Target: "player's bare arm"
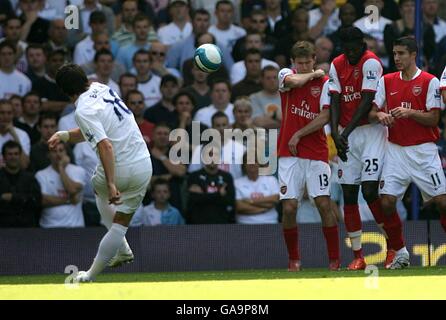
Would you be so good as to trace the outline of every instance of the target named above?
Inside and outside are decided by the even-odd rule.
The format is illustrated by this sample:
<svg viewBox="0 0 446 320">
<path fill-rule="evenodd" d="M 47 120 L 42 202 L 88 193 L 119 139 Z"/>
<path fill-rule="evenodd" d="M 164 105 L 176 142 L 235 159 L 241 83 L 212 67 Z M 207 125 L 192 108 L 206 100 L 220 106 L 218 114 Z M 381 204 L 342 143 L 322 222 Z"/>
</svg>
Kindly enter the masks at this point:
<svg viewBox="0 0 446 320">
<path fill-rule="evenodd" d="M 332 132 L 332 137 L 338 151 L 338 155 L 342 161 L 348 160 L 346 154 L 348 150 L 348 141 L 345 137 L 340 135 L 338 129 L 341 112 L 340 109 L 340 94 L 332 91 L 331 95 L 330 116 L 330 124 Z"/>
<path fill-rule="evenodd" d="M 300 88 L 302 87 L 311 80 L 323 77 L 326 74 L 323 70 L 319 69 L 315 71 L 310 73 L 295 74 L 287 75 L 284 81 L 284 86 L 288 88 Z"/>
<path fill-rule="evenodd" d="M 411 119 L 424 126 L 431 127 L 437 127 L 440 119 L 440 113 L 441 113 L 439 109 L 434 109 L 427 112 L 422 112 L 418 110 L 409 109 L 401 107 L 399 107 L 391 110 L 393 116 L 397 119 Z"/>
<path fill-rule="evenodd" d="M 85 141 L 85 139 L 82 134 L 80 128 L 76 128 L 69 131 L 59 131 L 54 134 L 48 141 L 48 145 L 49 149 L 54 149 L 61 141 L 64 142 L 68 142 L 72 144 L 74 144 L 79 143 Z"/>
<path fill-rule="evenodd" d="M 120 193 L 117 188 L 115 184 L 115 159 L 113 147 L 111 143 L 108 139 L 102 139 L 97 145 L 100 160 L 102 164 L 106 178 L 108 191 L 109 195 L 109 203 L 117 205 L 123 203 L 120 199 Z"/>
<path fill-rule="evenodd" d="M 442 90 L 442 98 L 444 103 L 446 104 L 446 89 Z"/>
<path fill-rule="evenodd" d="M 304 127 L 295 133 L 290 140 L 288 144 L 290 152 L 293 156 L 297 156 L 297 145 L 302 137 L 303 137 L 319 130 L 325 126 L 329 122 L 330 116 L 330 111 L 324 108 L 318 116 Z"/>
<path fill-rule="evenodd" d="M 391 127 L 394 123 L 394 117 L 390 114 L 381 111 L 376 107 L 378 106 L 373 106 L 368 116 L 368 119 L 370 123 L 376 123 L 378 122 L 385 126 Z"/>
<path fill-rule="evenodd" d="M 348 137 L 354 129 L 358 126 L 360 122 L 364 117 L 368 115 L 372 107 L 372 103 L 375 97 L 375 92 L 363 91 L 361 94 L 361 99 L 360 103 L 353 116 L 352 119 L 345 129 L 342 133 L 341 135 L 345 137 L 347 139 Z"/>
</svg>

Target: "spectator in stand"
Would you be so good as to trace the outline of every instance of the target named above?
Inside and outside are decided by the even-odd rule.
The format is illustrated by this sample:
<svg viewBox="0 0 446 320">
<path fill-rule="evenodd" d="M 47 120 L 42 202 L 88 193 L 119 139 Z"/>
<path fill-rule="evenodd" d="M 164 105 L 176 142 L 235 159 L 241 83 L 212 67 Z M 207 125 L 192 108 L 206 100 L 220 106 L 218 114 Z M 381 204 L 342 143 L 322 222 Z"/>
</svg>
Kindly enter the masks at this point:
<svg viewBox="0 0 446 320">
<path fill-rule="evenodd" d="M 112 39 L 118 43 L 119 47 L 122 47 L 131 43 L 134 41 L 135 35 L 132 24 L 134 19 L 138 13 L 138 0 L 125 0 L 122 2 L 121 13 L 121 25 L 119 29 L 113 34 Z"/>
<path fill-rule="evenodd" d="M 191 7 L 195 9 L 196 10 L 204 10 L 210 13 L 214 12 L 215 10 L 216 4 L 220 1 L 218 0 L 191 0 L 190 3 L 191 3 Z M 234 8 L 240 8 L 240 2 L 244 1 L 242 0 L 229 0 L 234 4 Z M 239 16 L 239 9 L 238 9 L 234 11 L 234 19 L 236 23 L 240 21 Z M 217 20 L 216 16 L 212 16 L 210 20 L 212 24 L 216 24 Z"/>
<path fill-rule="evenodd" d="M 15 64 L 15 58 L 16 50 L 15 46 L 7 41 L 0 42 L 0 99 L 8 99 L 11 95 L 16 94 L 22 96 L 31 90 L 31 80 L 22 73 L 16 69 Z"/>
<path fill-rule="evenodd" d="M 160 42 L 156 41 L 152 43 L 149 52 L 152 58 L 151 68 L 154 74 L 158 75 L 160 77 L 170 74 L 181 80 L 181 73 L 177 69 L 171 68 L 166 67 L 166 58 L 168 47 Z"/>
<path fill-rule="evenodd" d="M 157 34 L 160 42 L 168 46 L 171 46 L 187 38 L 192 32 L 192 25 L 190 22 L 188 0 L 169 0 L 169 5 L 168 9 L 172 22 L 164 26 L 159 28 Z"/>
<path fill-rule="evenodd" d="M 231 83 L 234 84 L 244 79 L 246 75 L 246 65 L 245 58 L 249 50 L 253 49 L 262 50 L 263 45 L 262 36 L 258 33 L 250 33 L 245 37 L 246 41 L 246 48 L 244 54 L 243 60 L 235 63 L 231 69 Z M 269 65 L 279 68 L 278 64 L 276 62 L 266 59 L 261 56 L 261 69 Z M 244 93 L 247 94 L 249 93 Z"/>
<path fill-rule="evenodd" d="M 161 84 L 161 79 L 159 76 L 152 74 L 151 67 L 152 59 L 148 51 L 144 50 L 140 50 L 135 53 L 133 60 L 133 63 L 135 67 L 138 84 L 137 89 L 144 94 L 145 98 L 145 104 L 146 108 L 154 106 L 161 98 L 160 86 Z"/>
<path fill-rule="evenodd" d="M 235 84 L 232 89 L 232 101 L 235 101 L 236 97 L 248 95 L 258 92 L 262 90 L 261 81 L 261 54 L 259 50 L 254 48 L 252 49 L 248 49 L 244 60 L 246 69 L 246 76 L 240 81 Z"/>
<path fill-rule="evenodd" d="M 30 91 L 23 98 L 23 112 L 22 116 L 15 121 L 14 125 L 27 133 L 30 139 L 31 145 L 33 145 L 40 140 L 40 133 L 37 127 L 39 120 L 41 105 L 40 97 L 37 92 Z"/>
<path fill-rule="evenodd" d="M 188 204 L 186 216 L 186 224 L 229 224 L 235 222 L 235 193 L 233 179 L 230 174 L 219 169 L 218 165 L 219 159 L 219 155 L 210 154 L 210 158 L 203 168 L 190 174 L 187 180 L 188 192 Z"/>
<path fill-rule="evenodd" d="M 276 129 L 280 128 L 282 117 L 280 95 L 278 91 L 279 86 L 278 79 L 278 69 L 272 66 L 268 66 L 262 69 L 261 76 L 262 90 L 250 96 L 253 111 L 252 116 L 254 125 L 260 127 L 267 129 Z"/>
<path fill-rule="evenodd" d="M 84 227 L 85 225 L 82 209 L 82 192 L 86 182 L 86 173 L 84 169 L 76 165 L 70 164 L 70 160 L 66 152 L 66 148 L 65 144 L 61 142 L 53 149 L 49 151 L 51 165 L 44 169 L 36 173 L 36 179 L 38 180 L 42 194 L 42 203 L 43 209 L 40 221 L 40 226 L 44 228 L 55 228 L 53 227 L 65 228 Z"/>
<path fill-rule="evenodd" d="M 247 129 L 253 129 L 253 134 L 255 134 L 256 127 L 254 126 L 252 118 L 252 111 L 253 113 L 251 102 L 248 96 L 239 96 L 234 102 L 234 111 L 233 109 L 235 121 L 233 125 L 232 124 L 232 129 L 240 129 L 243 133 L 247 134 Z M 247 136 L 249 139 L 249 132 Z"/>
<path fill-rule="evenodd" d="M 249 158 L 247 153 L 244 154 L 242 168 L 243 176 L 234 181 L 236 193 L 236 222 L 240 224 L 273 224 L 278 223 L 278 213 L 275 206 L 279 203 L 279 184 L 277 180 L 274 176 L 259 176 L 259 165 L 257 161 L 253 163 L 248 163 Z"/>
<path fill-rule="evenodd" d="M 112 53 L 108 49 L 103 49 L 95 53 L 94 60 L 96 73 L 89 75 L 87 78 L 93 80 L 106 85 L 116 92 L 119 96 L 121 95 L 120 90 L 118 84 L 111 79 L 111 75 L 113 70 L 113 63 L 114 61 Z"/>
<path fill-rule="evenodd" d="M 171 196 L 170 191 L 169 182 L 164 179 L 158 179 L 153 182 L 151 190 L 151 198 L 153 199 L 152 203 L 137 210 L 130 224 L 131 227 L 144 226 L 169 225 L 181 225 L 185 224 L 184 219 L 178 209 L 171 205 L 169 202 Z"/>
<path fill-rule="evenodd" d="M 135 90 L 137 90 L 137 80 L 136 76 L 130 73 L 123 73 L 119 78 L 119 86 L 121 94 L 121 96 L 125 99 L 130 91 Z"/>
<path fill-rule="evenodd" d="M 393 0 L 385 0 L 384 3 L 384 7 L 381 13 L 382 13 L 383 17 L 384 17 L 393 21 L 395 21 L 401 18 L 398 6 L 397 1 Z M 363 0 L 348 0 L 348 2 L 354 6 L 355 10 L 358 15 L 358 17 L 361 17 L 365 15 L 365 1 Z"/>
<path fill-rule="evenodd" d="M 48 156 L 49 151 L 47 142 L 50 137 L 57 131 L 57 118 L 56 114 L 49 112 L 44 112 L 39 116 L 37 128 L 40 133 L 40 140 L 36 143 L 32 145 L 30 155 L 30 165 L 29 169 L 34 173 L 43 169 L 50 165 L 49 154 Z"/>
<path fill-rule="evenodd" d="M 160 123 L 155 126 L 153 133 L 153 139 L 150 151 L 152 161 L 153 171 L 152 181 L 161 178 L 168 180 L 172 196 L 171 202 L 174 207 L 182 210 L 182 203 L 181 188 L 186 171 L 186 166 L 180 163 L 176 164 L 172 162 L 169 158 L 170 143 L 169 139 L 170 129 L 168 125 L 164 123 Z"/>
<path fill-rule="evenodd" d="M 18 17 L 13 16 L 6 19 L 4 27 L 4 38 L 0 39 L 0 42 L 7 41 L 14 45 L 16 50 L 15 57 L 16 67 L 18 71 L 25 72 L 27 69 L 27 63 L 25 55 L 25 51 L 27 47 L 27 43 L 21 40 L 22 22 Z"/>
<path fill-rule="evenodd" d="M 30 140 L 28 134 L 24 131 L 18 128 L 14 127 L 13 122 L 13 108 L 10 102 L 6 100 L 0 100 L 0 148 L 8 141 L 12 140 L 19 143 L 22 148 L 23 152 L 21 152 L 20 158 L 21 168 L 26 169 L 29 164 L 30 144 Z M 2 157 L 0 157 L 0 167 L 4 165 Z"/>
<path fill-rule="evenodd" d="M 5 167 L 0 168 L 0 228 L 15 227 L 13 228 L 33 227 L 37 227 L 41 208 L 41 194 L 39 185 L 32 174 L 21 169 L 20 161 L 22 150 L 21 145 L 14 141 L 7 141 L 2 148 L 2 155 L 5 162 Z"/>
<path fill-rule="evenodd" d="M 157 103 L 151 107 L 146 109 L 144 113 L 144 118 L 150 122 L 156 124 L 163 122 L 170 126 L 174 121 L 174 112 L 173 97 L 178 93 L 179 89 L 179 82 L 177 78 L 171 75 L 165 75 L 161 80 L 160 89 L 162 98 Z"/>
<path fill-rule="evenodd" d="M 208 127 L 212 127 L 212 118 L 214 114 L 218 111 L 224 112 L 228 118 L 230 124 L 234 123 L 233 105 L 230 101 L 231 95 L 231 85 L 227 80 L 223 79 L 216 79 L 210 84 L 211 90 L 211 98 L 212 104 L 197 111 L 194 118 L 194 121 L 198 121 L 207 126 Z"/>
<path fill-rule="evenodd" d="M 38 16 L 40 8 L 39 9 L 40 4 L 39 1 L 19 0 L 19 6 L 22 12 L 20 18 L 22 21 L 21 40 L 30 43 L 38 43 L 42 44 L 46 42 L 50 23 L 49 21 Z"/>
<path fill-rule="evenodd" d="M 15 94 L 11 96 L 8 101 L 12 104 L 13 108 L 13 119 L 15 120 L 21 117 L 23 112 L 22 101 L 22 97 L 18 95 Z"/>
<path fill-rule="evenodd" d="M 347 27 L 351 27 L 357 18 L 357 14 L 354 5 L 347 3 L 340 7 L 339 12 L 339 17 L 341 24 L 337 30 L 329 35 L 328 36 L 332 42 L 334 47 L 332 55 L 332 59 L 343 53 L 342 43 L 339 36 L 342 29 Z"/>
<path fill-rule="evenodd" d="M 48 56 L 47 71 L 44 77 L 36 81 L 33 86 L 33 90 L 38 92 L 42 100 L 42 111 L 51 111 L 60 114 L 64 109 L 70 102 L 69 98 L 59 89 L 55 82 L 55 78 L 57 71 L 64 63 L 65 52 L 61 50 L 50 52 Z"/>
<path fill-rule="evenodd" d="M 437 0 L 424 0 L 422 3 L 422 8 L 424 16 L 424 22 L 433 27 L 435 35 L 435 41 L 437 45 L 440 41 L 446 36 L 446 21 L 438 17 L 439 1 Z"/>
<path fill-rule="evenodd" d="M 336 6 L 336 0 L 321 0 L 321 4 L 319 8 L 313 9 L 309 11 L 309 20 L 308 25 L 311 39 L 316 39 L 322 35 L 327 36 L 337 30 L 341 24 L 339 17 L 339 10 Z"/>
<path fill-rule="evenodd" d="M 211 104 L 210 89 L 208 82 L 208 75 L 210 74 L 200 70 L 195 63 L 192 63 L 191 73 L 193 81 L 190 85 L 183 88 L 183 91 L 187 91 L 193 96 L 195 103 L 192 113 L 193 116 L 198 110 Z"/>
<path fill-rule="evenodd" d="M 99 11 L 103 13 L 106 18 L 107 33 L 111 35 L 114 31 L 114 15 L 112 10 L 107 6 L 100 4 L 98 0 L 84 0 L 83 4 L 79 5 L 79 22 L 80 30 L 79 30 L 82 35 L 91 35 L 93 31 L 91 26 L 89 23 L 90 17 L 94 12 Z"/>
<path fill-rule="evenodd" d="M 71 49 L 68 45 L 68 31 L 65 27 L 65 19 L 55 19 L 50 22 L 50 26 L 48 32 L 48 40 L 45 45 L 46 52 L 61 50 L 65 52 L 65 59 L 67 62 L 72 60 L 71 53 Z"/>
<path fill-rule="evenodd" d="M 28 67 L 27 72 L 24 74 L 29 78 L 33 85 L 38 81 L 36 80 L 43 78 L 46 72 L 46 67 L 47 58 L 45 50 L 43 46 L 38 44 L 30 44 L 26 49 L 26 56 Z"/>
<path fill-rule="evenodd" d="M 217 21 L 215 25 L 210 26 L 208 31 L 216 37 L 224 48 L 231 52 L 234 45 L 237 40 L 242 37 L 246 35 L 246 31 L 242 28 L 237 26 L 232 23 L 234 14 L 234 6 L 232 2 L 228 0 L 221 0 L 217 2 L 215 9 L 215 16 L 217 17 Z"/>
<path fill-rule="evenodd" d="M 138 14 L 134 19 L 132 24 L 135 35 L 134 41 L 124 46 L 119 48 L 117 55 L 117 61 L 124 65 L 127 71 L 130 71 L 134 57 L 137 51 L 145 50 L 145 51 L 150 49 L 149 35 L 149 31 L 152 24 L 149 18 L 143 14 Z M 150 39 L 153 41 L 154 39 Z"/>
<path fill-rule="evenodd" d="M 330 60 L 333 50 L 333 44 L 329 38 L 325 37 L 319 37 L 315 42 L 316 63 L 318 64 L 327 63 L 331 63 L 331 58 Z"/>
<path fill-rule="evenodd" d="M 144 107 L 144 97 L 142 93 L 137 90 L 132 90 L 127 93 L 125 100 L 125 103 L 132 112 L 145 141 L 148 146 L 151 142 L 154 128 L 154 124 L 144 119 L 143 115 Z"/>
</svg>

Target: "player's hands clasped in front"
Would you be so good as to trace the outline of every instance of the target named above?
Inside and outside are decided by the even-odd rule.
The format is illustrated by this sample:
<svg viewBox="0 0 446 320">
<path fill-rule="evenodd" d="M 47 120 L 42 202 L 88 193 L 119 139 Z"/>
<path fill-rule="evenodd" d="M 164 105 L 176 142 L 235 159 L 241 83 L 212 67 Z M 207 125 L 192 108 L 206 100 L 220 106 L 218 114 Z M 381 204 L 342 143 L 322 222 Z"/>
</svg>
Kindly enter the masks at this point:
<svg viewBox="0 0 446 320">
<path fill-rule="evenodd" d="M 394 118 L 399 119 L 407 119 L 413 111 L 410 109 L 402 107 L 398 107 L 396 108 L 391 110 L 391 113 Z"/>
<path fill-rule="evenodd" d="M 121 198 L 121 195 L 115 184 L 109 184 L 108 187 L 108 192 L 109 204 L 112 204 L 119 205 L 123 203 L 120 198 Z"/>
<path fill-rule="evenodd" d="M 297 131 L 288 142 L 288 147 L 290 152 L 293 156 L 297 156 L 297 144 L 299 143 L 300 139 L 299 134 L 298 136 Z"/>
<path fill-rule="evenodd" d="M 394 123 L 395 120 L 393 116 L 390 114 L 383 112 L 378 112 L 377 115 L 378 121 L 384 126 L 392 127 Z"/>
<path fill-rule="evenodd" d="M 347 160 L 347 153 L 349 148 L 348 145 L 348 138 L 343 135 L 336 134 L 332 136 L 333 139 L 336 147 L 339 158 L 344 162 L 348 161 Z"/>
</svg>

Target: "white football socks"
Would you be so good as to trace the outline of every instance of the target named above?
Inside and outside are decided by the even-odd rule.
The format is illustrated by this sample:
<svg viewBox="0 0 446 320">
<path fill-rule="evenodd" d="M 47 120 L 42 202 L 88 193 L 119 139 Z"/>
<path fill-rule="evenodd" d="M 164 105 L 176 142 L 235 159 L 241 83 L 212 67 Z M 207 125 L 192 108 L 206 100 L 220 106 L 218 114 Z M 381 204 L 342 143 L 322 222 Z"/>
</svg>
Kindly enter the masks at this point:
<svg viewBox="0 0 446 320">
<path fill-rule="evenodd" d="M 128 228 L 117 223 L 113 223 L 109 231 L 105 234 L 100 243 L 97 254 L 90 269 L 86 272 L 92 281 L 99 273 L 103 271 L 109 262 L 115 255 L 118 249 L 122 246 L 122 242 L 124 238 Z"/>
</svg>

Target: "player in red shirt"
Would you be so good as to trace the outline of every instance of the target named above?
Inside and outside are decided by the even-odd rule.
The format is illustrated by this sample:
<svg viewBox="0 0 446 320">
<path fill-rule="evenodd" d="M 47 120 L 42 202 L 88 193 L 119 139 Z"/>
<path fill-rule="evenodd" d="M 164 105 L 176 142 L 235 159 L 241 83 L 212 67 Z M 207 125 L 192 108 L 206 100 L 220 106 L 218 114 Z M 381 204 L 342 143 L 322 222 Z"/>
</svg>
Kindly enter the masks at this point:
<svg viewBox="0 0 446 320">
<path fill-rule="evenodd" d="M 440 85 L 438 80 L 435 76 L 421 70 L 416 66 L 417 47 L 416 40 L 411 37 L 404 37 L 395 41 L 393 51 L 395 64 L 399 72 L 388 74 L 380 79 L 374 103 L 375 105 L 369 115 L 370 121 L 378 121 L 389 128 L 389 142 L 384 166 L 380 184 L 380 191 L 382 204 L 388 225 L 392 227 L 388 231 L 401 235 L 401 226 L 396 209 L 397 198 L 402 198 L 407 188 L 412 181 L 420 188 L 425 201 L 432 199 L 440 211 L 443 228 L 446 228 L 446 182 L 437 148 L 435 143 L 439 138 L 438 124 L 440 119 L 441 107 Z M 390 269 L 399 269 L 409 266 L 409 254 L 400 235 L 400 240 L 390 245 L 397 251 Z"/>
<path fill-rule="evenodd" d="M 358 204 L 359 187 L 380 229 L 387 238 L 384 225 L 384 218 L 378 194 L 379 178 L 382 170 L 387 142 L 387 129 L 377 124 L 369 124 L 367 116 L 371 109 L 378 83 L 383 71 L 379 58 L 367 48 L 362 31 L 355 27 L 346 27 L 340 33 L 344 53 L 334 59 L 330 67 L 331 119 L 330 123 L 333 137 L 340 158 L 338 176 L 343 191 L 344 209 L 344 221 L 354 254 L 354 259 L 347 268 L 351 270 L 361 270 L 366 268 L 366 263 L 363 256 L 361 242 L 362 226 Z M 389 266 L 394 256 L 394 251 L 390 247 L 388 240 L 386 266 Z"/>
<path fill-rule="evenodd" d="M 289 256 L 288 271 L 300 271 L 300 259 L 298 245 L 298 231 L 296 221 L 298 202 L 302 200 L 306 186 L 308 195 L 313 198 L 321 216 L 323 233 L 326 240 L 329 260 L 329 270 L 336 270 L 340 269 L 339 254 L 339 238 L 336 217 L 332 210 L 329 189 L 329 184 L 331 173 L 328 161 L 328 148 L 325 134 L 323 130 L 324 125 L 328 123 L 330 100 L 328 90 L 328 79 L 322 70 L 313 71 L 316 60 L 314 45 L 305 41 L 295 43 L 291 52 L 292 59 L 295 69 L 282 69 L 279 73 L 279 86 L 282 108 L 282 120 L 278 144 L 280 196 L 283 207 L 283 230 Z"/>
</svg>

